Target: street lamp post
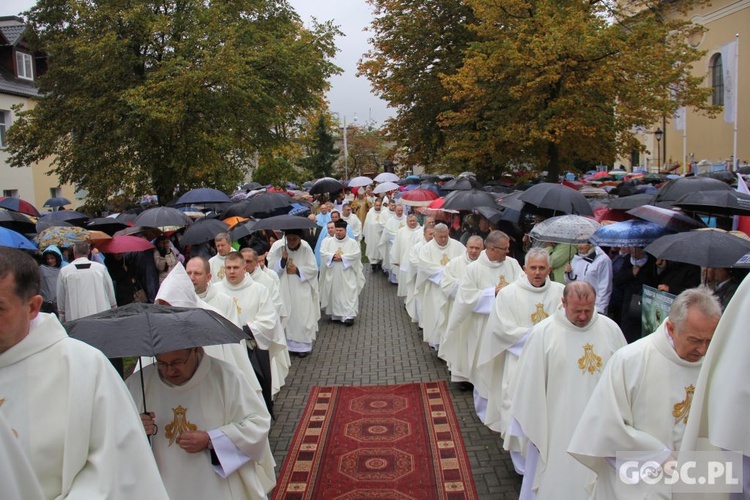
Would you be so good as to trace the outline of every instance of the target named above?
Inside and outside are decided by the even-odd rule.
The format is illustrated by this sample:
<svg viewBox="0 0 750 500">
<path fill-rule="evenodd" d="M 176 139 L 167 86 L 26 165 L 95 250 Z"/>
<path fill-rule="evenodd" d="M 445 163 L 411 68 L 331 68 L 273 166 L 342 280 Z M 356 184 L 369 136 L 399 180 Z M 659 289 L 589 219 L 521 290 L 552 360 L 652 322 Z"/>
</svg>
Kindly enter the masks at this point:
<svg viewBox="0 0 750 500">
<path fill-rule="evenodd" d="M 343 121 L 343 125 L 342 129 L 343 133 L 344 162 L 345 170 L 345 180 L 348 180 L 348 150 L 347 133 L 347 129 L 346 116 L 344 116 Z M 356 112 L 352 121 L 356 124 L 357 120 Z"/>
<path fill-rule="evenodd" d="M 663 137 L 663 131 L 659 128 L 658 127 L 654 134 L 655 137 L 657 141 L 657 163 L 658 173 L 661 173 L 661 151 L 660 144 Z"/>
</svg>

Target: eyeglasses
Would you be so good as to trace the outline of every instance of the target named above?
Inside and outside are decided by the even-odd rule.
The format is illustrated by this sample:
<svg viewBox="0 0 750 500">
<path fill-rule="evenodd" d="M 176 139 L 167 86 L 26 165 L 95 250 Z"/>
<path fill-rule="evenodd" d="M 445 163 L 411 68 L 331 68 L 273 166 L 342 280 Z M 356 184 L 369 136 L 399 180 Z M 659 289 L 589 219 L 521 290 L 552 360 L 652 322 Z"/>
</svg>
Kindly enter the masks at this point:
<svg viewBox="0 0 750 500">
<path fill-rule="evenodd" d="M 183 359 L 179 359 L 168 363 L 167 362 L 157 361 L 156 364 L 158 369 L 162 370 L 166 370 L 170 368 L 179 369 L 185 366 L 189 360 L 194 351 L 192 349 L 189 354 Z"/>
</svg>

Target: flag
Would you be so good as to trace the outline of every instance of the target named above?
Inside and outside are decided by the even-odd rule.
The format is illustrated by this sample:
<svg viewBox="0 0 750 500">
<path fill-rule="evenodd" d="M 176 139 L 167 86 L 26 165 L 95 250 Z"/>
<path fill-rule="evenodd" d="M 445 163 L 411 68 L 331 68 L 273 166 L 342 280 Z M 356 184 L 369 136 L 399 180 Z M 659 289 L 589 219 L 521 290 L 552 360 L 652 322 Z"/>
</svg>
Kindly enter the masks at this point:
<svg viewBox="0 0 750 500">
<path fill-rule="evenodd" d="M 725 123 L 735 123 L 736 119 L 736 106 L 735 85 L 737 76 L 736 59 L 737 47 L 738 43 L 736 40 L 729 43 L 722 45 L 720 51 L 722 61 L 723 73 L 724 95 L 724 119 Z"/>
<path fill-rule="evenodd" d="M 733 223 L 733 230 L 737 230 L 741 231 L 750 236 L 750 216 L 734 216 Z M 750 191 L 741 174 L 737 173 L 738 182 L 737 191 L 746 194 L 750 194 Z"/>
</svg>

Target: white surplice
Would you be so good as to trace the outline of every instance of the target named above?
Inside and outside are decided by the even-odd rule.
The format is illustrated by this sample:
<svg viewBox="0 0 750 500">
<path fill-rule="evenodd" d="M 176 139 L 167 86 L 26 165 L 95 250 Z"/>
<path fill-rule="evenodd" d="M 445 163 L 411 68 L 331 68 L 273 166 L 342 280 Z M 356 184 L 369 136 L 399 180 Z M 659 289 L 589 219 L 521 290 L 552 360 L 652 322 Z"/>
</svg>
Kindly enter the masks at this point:
<svg viewBox="0 0 750 500">
<path fill-rule="evenodd" d="M 115 296 L 113 282 L 105 266 L 97 262 L 92 262 L 84 257 L 80 257 L 61 269 L 58 276 L 56 292 L 57 292 L 57 304 L 60 315 L 61 321 L 72 321 L 79 318 L 105 311 L 117 306 Z"/>
<path fill-rule="evenodd" d="M 409 254 L 415 240 L 415 235 L 422 231 L 422 227 L 418 225 L 412 228 L 407 225 L 400 228 L 396 234 L 395 240 L 391 249 L 391 254 L 390 259 L 393 268 L 393 272 L 397 274 L 397 280 L 398 284 L 397 293 L 397 297 L 406 297 L 408 288 L 411 284 L 408 278 L 409 266 Z"/>
<path fill-rule="evenodd" d="M 577 500 L 587 498 L 586 485 L 589 470 L 567 453 L 568 444 L 583 411 L 612 354 L 627 343 L 619 327 L 607 317 L 594 312 L 590 322 L 584 327 L 577 327 L 566 318 L 564 309 L 560 306 L 553 315 L 533 327 L 520 358 L 511 406 L 512 421 L 506 435 L 517 435 L 530 441 L 526 456 L 526 472 L 521 490 L 531 490 L 540 500 L 553 499 Z"/>
<path fill-rule="evenodd" d="M 418 270 L 418 259 L 420 250 L 427 242 L 424 237 L 423 230 L 415 233 L 412 245 L 408 255 L 408 266 L 406 274 L 406 282 L 405 286 L 406 290 L 405 305 L 407 311 L 413 323 L 421 323 L 420 317 L 421 313 L 421 308 L 419 296 L 416 286 L 416 278 Z"/>
<path fill-rule="evenodd" d="M 467 252 L 452 259 L 445 268 L 440 283 L 445 299 L 445 304 L 440 310 L 439 328 L 441 332 L 440 348 L 438 352 L 439 357 L 445 360 L 450 371 L 451 368 L 450 363 L 445 359 L 444 343 L 447 333 L 448 320 L 458 291 L 460 280 L 464 277 L 466 269 L 471 262 Z M 468 381 L 468 378 L 462 378 L 451 370 L 451 381 Z"/>
<path fill-rule="evenodd" d="M 353 319 L 358 315 L 359 305 L 359 295 L 364 285 L 365 281 L 361 259 L 360 243 L 348 237 L 339 240 L 336 236 L 324 240 L 321 246 L 321 266 L 325 268 L 325 272 L 320 274 L 320 287 L 321 305 L 325 310 L 326 314 L 342 319 Z M 340 255 L 342 261 L 333 261 L 334 255 Z"/>
<path fill-rule="evenodd" d="M 0 485 L 2 485 L 2 495 L 4 500 L 44 500 L 42 489 L 26 456 L 20 447 L 16 436 L 8 424 L 0 410 L 0 461 L 3 465 L 0 469 Z"/>
<path fill-rule="evenodd" d="M 501 290 L 496 297 L 483 334 L 477 364 L 477 375 L 489 389 L 485 424 L 492 430 L 500 433 L 503 438 L 510 422 L 510 409 L 512 393 L 512 384 L 514 380 L 520 355 L 527 336 L 533 326 L 550 316 L 560 306 L 564 286 L 547 278 L 541 288 L 531 285 L 526 275 L 522 274 L 517 280 Z M 523 453 L 524 449 L 511 449 Z"/>
<path fill-rule="evenodd" d="M 386 220 L 386 214 L 389 210 L 381 208 L 378 212 L 373 206 L 368 212 L 363 227 L 363 237 L 366 244 L 366 256 L 371 264 L 377 264 L 382 258 L 380 251 L 379 244 L 381 236 Z"/>
<path fill-rule="evenodd" d="M 210 270 L 212 277 L 211 281 L 215 283 L 223 280 L 225 276 L 225 263 L 226 257 L 219 254 L 217 254 L 209 259 Z"/>
<path fill-rule="evenodd" d="M 267 272 L 259 266 L 256 266 L 255 270 L 249 274 L 253 280 L 264 285 L 268 288 L 271 298 L 276 308 L 277 312 L 282 319 L 288 315 L 288 310 L 281 298 L 279 276 L 272 272 Z"/>
<path fill-rule="evenodd" d="M 359 242 L 362 241 L 363 235 L 363 230 L 362 223 L 357 215 L 352 213 L 347 217 L 341 215 L 341 219 L 347 222 L 347 229 L 351 229 L 351 231 L 354 236 L 355 241 Z"/>
<path fill-rule="evenodd" d="M 69 338 L 57 318 L 51 314 L 40 313 L 32 322 L 30 332 L 23 340 L 0 355 L 0 410 L 39 481 L 45 498 L 98 499 L 168 498 L 152 456 L 138 412 L 124 384 L 105 356 L 98 350 L 77 340 Z M 3 483 L 0 487 L 1 497 L 5 492 Z M 2 468 L 10 467 L 3 462 Z"/>
<path fill-rule="evenodd" d="M 655 332 L 623 348 L 611 358 L 570 442 L 568 452 L 596 474 L 593 497 L 605 499 L 638 496 L 642 498 L 668 498 L 663 491 L 656 490 L 650 485 L 627 485 L 620 480 L 613 464 L 617 452 L 641 452 L 645 458 L 662 462 L 674 451 L 679 449 L 690 411 L 694 391 L 703 360 L 692 362 L 681 359 L 672 347 L 664 321 Z M 595 480 L 591 475 L 589 481 Z"/>
<path fill-rule="evenodd" d="M 379 243 L 379 252 L 382 257 L 382 267 L 388 274 L 389 281 L 393 283 L 397 283 L 397 275 L 398 269 L 394 270 L 391 261 L 391 250 L 395 242 L 396 236 L 398 232 L 401 228 L 406 227 L 406 216 L 403 215 L 399 217 L 394 212 L 387 220 L 384 226 Z"/>
<path fill-rule="evenodd" d="M 204 355 L 193 377 L 181 386 L 174 386 L 162 380 L 154 364 L 143 369 L 147 411 L 154 413 L 158 432 L 152 439 L 153 455 L 171 499 L 262 499 L 275 486 L 274 461 L 268 440 L 271 418 L 262 399 L 247 383 L 242 374 L 229 364 L 211 357 Z M 221 465 L 213 467 L 209 450 L 196 453 L 186 453 L 175 441 L 181 432 L 199 430 L 208 432 L 215 452 Z M 140 410 L 144 412 L 140 376 L 136 374 L 127 380 L 127 384 Z"/>
<path fill-rule="evenodd" d="M 442 332 L 438 329 L 441 316 L 440 312 L 445 303 L 445 299 L 440 284 L 444 268 L 453 258 L 463 254 L 466 250 L 464 245 L 450 237 L 447 244 L 443 247 L 439 246 L 434 238 L 419 249 L 416 280 L 415 285 L 421 306 L 420 325 L 423 329 L 423 340 L 436 349 L 438 348 Z"/>
</svg>

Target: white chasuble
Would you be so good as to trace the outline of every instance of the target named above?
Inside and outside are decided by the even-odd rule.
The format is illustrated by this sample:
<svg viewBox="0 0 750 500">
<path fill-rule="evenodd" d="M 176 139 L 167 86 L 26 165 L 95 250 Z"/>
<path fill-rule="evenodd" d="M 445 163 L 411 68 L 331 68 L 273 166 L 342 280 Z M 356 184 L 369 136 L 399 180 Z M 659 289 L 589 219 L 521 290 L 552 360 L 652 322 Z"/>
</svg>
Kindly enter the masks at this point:
<svg viewBox="0 0 750 500">
<path fill-rule="evenodd" d="M 458 376 L 471 382 L 481 398 L 487 399 L 488 389 L 476 374 L 476 362 L 478 355 L 478 350 L 491 307 L 494 302 L 496 285 L 512 283 L 523 272 L 517 261 L 510 257 L 501 262 L 492 262 L 487 257 L 483 250 L 478 259 L 467 266 L 463 277 L 460 281 L 455 300 L 448 319 L 445 337 L 445 346 L 441 346 L 443 356 Z"/>
<path fill-rule="evenodd" d="M 452 258 L 462 255 L 466 251 L 464 246 L 456 240 L 449 238 L 447 244 L 443 247 L 439 246 L 435 238 L 421 247 L 419 251 L 417 269 L 417 275 L 415 284 L 421 306 L 420 325 L 423 329 L 423 340 L 434 348 L 438 347 L 442 333 L 439 329 L 440 312 L 445 303 L 445 299 L 440 284 L 444 268 Z"/>
<path fill-rule="evenodd" d="M 19 445 L 15 431 L 8 424 L 0 409 L 0 461 L 3 465 L 0 469 L 0 484 L 2 488 L 4 500 L 44 500 L 41 486 L 25 454 Z"/>
<path fill-rule="evenodd" d="M 211 281 L 215 283 L 223 280 L 225 276 L 225 263 L 226 257 L 219 254 L 217 254 L 212 257 L 209 260 L 210 271 L 212 275 Z"/>
<path fill-rule="evenodd" d="M 461 255 L 453 258 L 445 268 L 441 278 L 440 284 L 445 300 L 445 304 L 441 310 L 441 316 L 439 320 L 439 328 L 441 332 L 440 346 L 438 356 L 445 360 L 451 373 L 451 380 L 456 381 L 468 381 L 468 378 L 462 378 L 455 372 L 451 369 L 451 364 L 446 358 L 443 345 L 448 333 L 447 329 L 451 311 L 458 291 L 460 280 L 464 277 L 466 269 L 471 262 L 467 254 L 469 253 L 465 252 Z"/>
<path fill-rule="evenodd" d="M 366 255 L 370 263 L 374 264 L 380 261 L 382 258 L 380 251 L 379 243 L 386 219 L 386 214 L 387 210 L 382 209 L 378 211 L 373 207 L 368 212 L 363 227 L 363 235 L 366 246 Z"/>
<path fill-rule="evenodd" d="M 422 231 L 422 227 L 418 225 L 412 228 L 407 225 L 398 230 L 395 240 L 391 249 L 391 255 L 390 259 L 393 267 L 393 272 L 397 274 L 398 287 L 397 292 L 397 297 L 406 297 L 408 287 L 410 283 L 407 276 L 409 268 L 409 253 L 415 240 L 415 235 Z"/>
<path fill-rule="evenodd" d="M 325 308 L 326 314 L 346 318 L 353 318 L 358 315 L 359 303 L 359 294 L 364 286 L 365 280 L 362 268 L 360 244 L 349 237 L 340 240 L 336 237 L 326 238 L 321 247 L 321 266 L 325 266 L 327 272 L 321 273 L 320 285 L 321 306 Z M 342 261 L 333 261 L 335 255 L 341 256 Z"/>
<path fill-rule="evenodd" d="M 146 411 L 154 413 L 158 432 L 152 439 L 153 454 L 170 498 L 175 499 L 262 499 L 275 484 L 274 463 L 268 440 L 271 418 L 262 399 L 246 382 L 240 373 L 231 365 L 204 355 L 193 377 L 182 385 L 176 386 L 163 382 L 154 364 L 143 369 L 146 399 Z M 208 432 L 221 465 L 213 467 L 209 450 L 187 454 L 176 441 L 181 432 L 196 430 Z M 127 385 L 139 407 L 143 412 L 140 374 L 136 373 L 127 380 Z"/>
<path fill-rule="evenodd" d="M 418 270 L 418 259 L 421 248 L 429 242 L 424 239 L 423 231 L 415 232 L 415 238 L 408 256 L 408 268 L 406 274 L 407 284 L 405 285 L 406 289 L 405 305 L 412 322 L 421 324 L 421 306 L 418 291 L 416 287 L 416 278 Z"/>
<path fill-rule="evenodd" d="M 254 281 L 267 287 L 269 291 L 271 299 L 276 309 L 276 311 L 283 323 L 283 319 L 288 315 L 288 310 L 283 302 L 281 298 L 278 275 L 272 272 L 268 273 L 262 268 L 260 266 L 256 266 L 255 271 L 249 275 Z"/>
<path fill-rule="evenodd" d="M 513 384 L 520 355 L 527 336 L 532 327 L 553 314 L 560 305 L 564 286 L 547 278 L 542 286 L 537 288 L 531 285 L 526 275 L 522 274 L 517 280 L 501 290 L 496 297 L 483 335 L 477 363 L 477 375 L 489 389 L 487 410 L 485 424 L 493 430 L 500 433 L 503 438 L 510 422 L 510 409 Z M 512 451 L 522 452 L 526 449 L 512 449 Z"/>
<path fill-rule="evenodd" d="M 356 214 L 352 213 L 347 217 L 341 216 L 342 219 L 347 222 L 347 229 L 351 229 L 351 231 L 354 237 L 355 241 L 359 242 L 362 241 L 363 234 L 362 233 L 363 230 L 362 223 L 359 218 Z"/>
<path fill-rule="evenodd" d="M 665 494 L 646 484 L 631 486 L 620 481 L 613 463 L 617 452 L 635 451 L 645 453 L 644 458 L 662 462 L 674 451 L 679 450 L 686 424 L 692 416 L 690 411 L 696 384 L 703 360 L 692 362 L 681 359 L 670 343 L 665 324 L 661 323 L 655 332 L 625 347 L 613 356 L 585 411 L 568 447 L 568 452 L 596 474 L 593 498 L 621 498 L 636 495 L 647 499 L 646 492 L 652 492 L 655 498 L 661 498 Z"/>
<path fill-rule="evenodd" d="M 30 332 L 22 341 L 0 354 L 0 410 L 40 483 L 44 498 L 99 499 L 168 498 L 152 456 L 136 407 L 121 379 L 105 356 L 97 349 L 68 337 L 55 315 L 41 313 L 32 321 Z M 0 488 L 2 498 L 6 491 L 4 483 Z M 0 467 L 10 467 L 4 463 Z"/>
<path fill-rule="evenodd" d="M 403 214 L 400 218 L 393 213 L 388 219 L 383 229 L 379 243 L 379 252 L 382 257 L 382 268 L 387 271 L 392 271 L 391 256 L 391 251 L 396 239 L 397 234 L 400 229 L 406 226 L 406 218 Z"/>
<path fill-rule="evenodd" d="M 619 327 L 610 319 L 595 312 L 586 327 L 575 326 L 567 319 L 561 306 L 553 315 L 533 327 L 520 358 L 511 407 L 512 422 L 507 434 L 515 433 L 522 438 L 527 438 L 538 454 L 527 451 L 526 468 L 522 489 L 531 489 L 539 499 L 559 499 L 574 500 L 587 498 L 586 486 L 588 470 L 567 453 L 568 444 L 583 411 L 612 354 L 627 343 Z"/>
</svg>

